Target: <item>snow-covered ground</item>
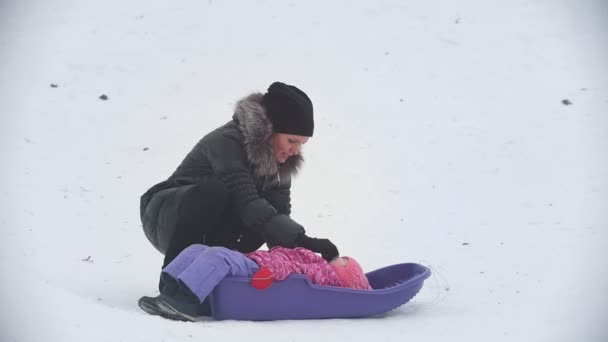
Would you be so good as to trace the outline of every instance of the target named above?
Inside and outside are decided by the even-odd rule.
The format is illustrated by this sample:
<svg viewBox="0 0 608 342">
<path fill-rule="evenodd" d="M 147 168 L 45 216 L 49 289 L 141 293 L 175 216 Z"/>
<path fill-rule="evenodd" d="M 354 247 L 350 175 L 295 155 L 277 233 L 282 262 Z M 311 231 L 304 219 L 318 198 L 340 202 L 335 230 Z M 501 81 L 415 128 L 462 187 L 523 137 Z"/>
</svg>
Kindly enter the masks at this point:
<svg viewBox="0 0 608 342">
<path fill-rule="evenodd" d="M 0 198 L 1 341 L 449 341 L 608 341 L 607 206 L 608 196 L 608 4 L 605 0 L 305 1 L 132 1 L 0 0 L 0 100 L 2 164 Z M 263 91 L 275 79 L 296 85 L 308 93 L 315 104 L 316 132 L 305 148 L 306 164 L 293 189 L 294 217 L 313 235 L 331 238 L 344 254 L 356 256 L 367 270 L 398 262 L 420 262 L 432 268 L 433 274 L 415 300 L 383 317 L 353 320 L 290 321 L 256 323 L 235 321 L 182 323 L 147 315 L 135 304 L 140 295 L 154 295 L 162 256 L 145 240 L 139 221 L 139 196 L 151 185 L 168 177 L 196 141 L 206 132 L 229 120 L 235 100 L 253 91 Z"/>
</svg>

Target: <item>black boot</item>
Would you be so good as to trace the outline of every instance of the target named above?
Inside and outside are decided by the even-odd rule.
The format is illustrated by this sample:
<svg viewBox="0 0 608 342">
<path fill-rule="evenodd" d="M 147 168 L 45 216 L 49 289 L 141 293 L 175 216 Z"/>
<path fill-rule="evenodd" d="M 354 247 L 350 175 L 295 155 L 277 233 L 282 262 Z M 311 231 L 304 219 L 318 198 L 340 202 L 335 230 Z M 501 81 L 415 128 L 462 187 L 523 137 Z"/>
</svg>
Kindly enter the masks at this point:
<svg viewBox="0 0 608 342">
<path fill-rule="evenodd" d="M 169 295 L 167 296 L 172 296 L 176 294 L 178 290 L 178 284 L 177 280 L 167 273 L 165 272 L 161 272 L 159 283 L 159 292 L 162 294 Z"/>
<path fill-rule="evenodd" d="M 161 271 L 161 275 L 159 281 L 159 290 L 160 294 L 170 296 L 174 295 L 177 291 L 178 284 L 176 280 L 172 277 L 168 275 Z M 161 315 L 156 303 L 157 297 L 142 296 L 138 301 L 138 306 L 143 310 L 148 313 L 152 315 Z"/>
<path fill-rule="evenodd" d="M 183 321 L 196 321 L 206 316 L 211 316 L 211 309 L 208 297 L 200 304 L 198 298 L 191 293 L 185 286 L 179 286 L 174 293 L 162 293 L 156 297 L 151 297 L 145 296 L 140 298 L 138 302 L 139 307 L 146 312 L 153 315 L 159 315 L 166 318 Z"/>
</svg>

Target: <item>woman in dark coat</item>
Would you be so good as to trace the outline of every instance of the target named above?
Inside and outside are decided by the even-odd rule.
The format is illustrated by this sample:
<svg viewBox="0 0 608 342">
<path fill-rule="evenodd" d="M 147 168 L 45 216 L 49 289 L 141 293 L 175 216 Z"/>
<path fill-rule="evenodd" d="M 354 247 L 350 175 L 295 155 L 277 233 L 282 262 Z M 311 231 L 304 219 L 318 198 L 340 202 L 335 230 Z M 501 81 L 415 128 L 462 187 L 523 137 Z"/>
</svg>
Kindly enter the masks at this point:
<svg viewBox="0 0 608 342">
<path fill-rule="evenodd" d="M 329 261 L 338 256 L 338 248 L 327 239 L 308 238 L 303 227 L 289 217 L 291 209 L 290 196 L 291 176 L 296 174 L 302 162 L 301 148 L 313 134 L 314 127 L 312 103 L 305 93 L 293 86 L 275 82 L 270 86 L 266 94 L 254 93 L 238 101 L 232 120 L 203 137 L 168 179 L 150 188 L 141 198 L 141 218 L 145 234 L 151 243 L 165 256 L 163 268 L 188 246 L 195 244 L 225 247 L 243 252 L 253 252 L 266 242 L 269 248 L 275 246 L 292 247 L 304 247 L 320 254 Z"/>
</svg>

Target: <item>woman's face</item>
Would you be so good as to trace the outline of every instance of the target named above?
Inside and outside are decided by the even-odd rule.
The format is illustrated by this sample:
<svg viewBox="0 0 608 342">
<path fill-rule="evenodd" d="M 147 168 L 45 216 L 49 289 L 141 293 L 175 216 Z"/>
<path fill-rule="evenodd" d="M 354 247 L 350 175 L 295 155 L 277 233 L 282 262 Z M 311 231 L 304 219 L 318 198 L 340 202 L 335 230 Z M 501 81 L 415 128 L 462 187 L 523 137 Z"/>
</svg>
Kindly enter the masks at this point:
<svg viewBox="0 0 608 342">
<path fill-rule="evenodd" d="M 273 137 L 273 145 L 276 158 L 279 163 L 283 163 L 290 157 L 294 155 L 298 155 L 300 152 L 303 144 L 305 144 L 309 139 L 309 137 L 287 134 L 279 133 L 275 133 Z"/>
</svg>

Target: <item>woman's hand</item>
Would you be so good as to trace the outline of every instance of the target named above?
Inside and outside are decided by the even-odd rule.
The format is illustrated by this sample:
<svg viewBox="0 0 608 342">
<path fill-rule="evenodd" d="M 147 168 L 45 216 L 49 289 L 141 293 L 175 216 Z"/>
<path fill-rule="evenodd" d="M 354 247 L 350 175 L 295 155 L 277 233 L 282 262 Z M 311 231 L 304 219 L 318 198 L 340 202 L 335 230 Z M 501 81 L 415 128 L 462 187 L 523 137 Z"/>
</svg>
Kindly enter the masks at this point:
<svg viewBox="0 0 608 342">
<path fill-rule="evenodd" d="M 320 253 L 324 259 L 328 262 L 339 256 L 339 252 L 336 246 L 328 239 L 323 239 L 311 238 L 303 234 L 298 240 L 296 245 L 310 250 L 317 253 Z"/>
</svg>

